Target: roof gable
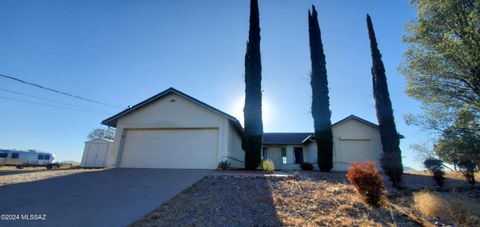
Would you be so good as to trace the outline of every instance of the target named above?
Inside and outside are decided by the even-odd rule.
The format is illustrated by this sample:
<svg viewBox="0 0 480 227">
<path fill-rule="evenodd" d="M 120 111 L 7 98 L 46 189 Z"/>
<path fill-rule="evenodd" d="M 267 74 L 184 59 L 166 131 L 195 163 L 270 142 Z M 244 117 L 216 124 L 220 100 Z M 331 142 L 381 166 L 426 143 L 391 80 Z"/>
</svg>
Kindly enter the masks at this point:
<svg viewBox="0 0 480 227">
<path fill-rule="evenodd" d="M 344 123 L 350 120 L 355 120 L 367 125 L 372 126 L 370 127 L 378 128 L 378 125 L 364 119 L 354 115 L 351 115 L 333 124 L 332 127 L 334 127 Z"/>
<path fill-rule="evenodd" d="M 224 117 L 228 119 L 230 123 L 234 126 L 240 134 L 243 130 L 239 121 L 234 117 L 211 106 L 188 95 L 173 88 L 170 88 L 166 90 L 157 94 L 119 113 L 101 122 L 103 124 L 112 127 L 116 127 L 118 119 L 142 108 L 170 94 L 175 94 L 182 97 L 214 113 Z"/>
</svg>

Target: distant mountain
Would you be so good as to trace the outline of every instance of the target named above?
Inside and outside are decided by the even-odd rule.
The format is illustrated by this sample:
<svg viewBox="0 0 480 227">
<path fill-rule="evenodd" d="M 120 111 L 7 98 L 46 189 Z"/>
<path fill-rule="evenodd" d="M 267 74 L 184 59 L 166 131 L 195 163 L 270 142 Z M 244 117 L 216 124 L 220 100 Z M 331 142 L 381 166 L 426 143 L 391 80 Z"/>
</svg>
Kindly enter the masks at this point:
<svg viewBox="0 0 480 227">
<path fill-rule="evenodd" d="M 62 164 L 66 164 L 79 165 L 80 163 L 81 162 L 73 161 L 63 161 L 58 163 Z"/>
<path fill-rule="evenodd" d="M 416 169 L 406 166 L 403 167 L 404 171 L 418 171 Z"/>
</svg>

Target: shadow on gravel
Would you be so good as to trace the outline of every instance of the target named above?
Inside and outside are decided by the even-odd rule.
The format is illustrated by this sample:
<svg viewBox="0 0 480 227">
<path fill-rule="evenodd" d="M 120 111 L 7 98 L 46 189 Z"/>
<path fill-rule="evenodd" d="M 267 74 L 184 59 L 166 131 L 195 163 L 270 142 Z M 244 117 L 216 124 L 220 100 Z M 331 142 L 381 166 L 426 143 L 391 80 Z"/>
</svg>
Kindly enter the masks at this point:
<svg viewBox="0 0 480 227">
<path fill-rule="evenodd" d="M 278 226 L 282 225 L 276 213 L 271 190 L 268 180 L 261 178 L 250 178 L 246 179 L 234 178 L 218 177 L 208 177 L 204 178 L 142 218 L 130 226 L 190 226 L 194 225 L 203 226 Z"/>
</svg>

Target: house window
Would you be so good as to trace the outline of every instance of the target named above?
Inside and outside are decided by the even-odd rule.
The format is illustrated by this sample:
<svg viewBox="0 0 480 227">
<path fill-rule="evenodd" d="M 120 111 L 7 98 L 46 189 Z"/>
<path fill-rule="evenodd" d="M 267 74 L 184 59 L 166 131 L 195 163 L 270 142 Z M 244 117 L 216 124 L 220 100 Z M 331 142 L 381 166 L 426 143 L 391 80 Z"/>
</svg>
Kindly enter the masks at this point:
<svg viewBox="0 0 480 227">
<path fill-rule="evenodd" d="M 265 160 L 267 159 L 267 152 L 268 148 L 267 147 L 263 147 L 262 152 L 262 159 Z"/>
<path fill-rule="evenodd" d="M 44 158 L 44 160 L 49 160 L 50 159 L 50 155 L 45 155 Z"/>
<path fill-rule="evenodd" d="M 39 154 L 38 156 L 38 160 L 43 160 L 44 156 L 43 154 Z"/>
<path fill-rule="evenodd" d="M 282 164 L 287 164 L 287 154 L 286 149 L 287 148 L 283 147 L 281 149 L 282 160 Z"/>
<path fill-rule="evenodd" d="M 0 158 L 7 158 L 8 154 L 9 153 L 0 153 Z"/>
<path fill-rule="evenodd" d="M 11 158 L 14 159 L 18 159 L 19 157 L 19 153 L 12 153 Z"/>
<path fill-rule="evenodd" d="M 303 151 L 303 147 L 296 147 L 294 148 L 295 158 L 295 163 L 298 164 L 302 164 L 304 162 Z"/>
</svg>

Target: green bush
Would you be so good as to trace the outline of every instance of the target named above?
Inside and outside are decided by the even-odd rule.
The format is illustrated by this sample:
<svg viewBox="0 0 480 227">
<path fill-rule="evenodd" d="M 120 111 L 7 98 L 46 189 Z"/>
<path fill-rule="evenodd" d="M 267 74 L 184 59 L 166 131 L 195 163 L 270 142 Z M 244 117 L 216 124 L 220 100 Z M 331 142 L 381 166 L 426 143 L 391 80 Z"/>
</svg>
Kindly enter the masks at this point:
<svg viewBox="0 0 480 227">
<path fill-rule="evenodd" d="M 300 167 L 302 170 L 306 170 L 309 171 L 313 170 L 313 165 L 311 163 L 305 162 L 301 164 Z"/>
<path fill-rule="evenodd" d="M 439 187 L 442 187 L 444 183 L 445 178 L 444 177 L 445 174 L 443 170 L 443 163 L 441 160 L 432 158 L 428 158 L 430 159 L 426 159 L 423 163 L 426 169 L 428 169 L 433 175 L 433 177 L 436 183 Z"/>
<path fill-rule="evenodd" d="M 475 170 L 476 166 L 474 162 L 470 160 L 462 160 L 458 162 L 457 161 L 457 165 L 469 184 L 473 185 L 476 183 L 475 176 Z"/>
<path fill-rule="evenodd" d="M 231 168 L 231 164 L 226 160 L 224 160 L 220 162 L 219 163 L 217 167 L 217 169 L 222 170 L 227 170 Z"/>
<path fill-rule="evenodd" d="M 266 159 L 267 160 L 263 160 L 262 165 L 262 170 L 268 173 L 273 173 L 275 170 L 275 166 L 272 160 Z"/>
<path fill-rule="evenodd" d="M 364 163 L 352 163 L 348 172 L 347 175 L 348 180 L 350 181 L 365 202 L 372 206 L 378 206 L 380 203 L 383 196 L 384 190 L 383 180 L 382 178 L 375 169 L 375 164 L 371 162 L 366 162 Z"/>
</svg>

